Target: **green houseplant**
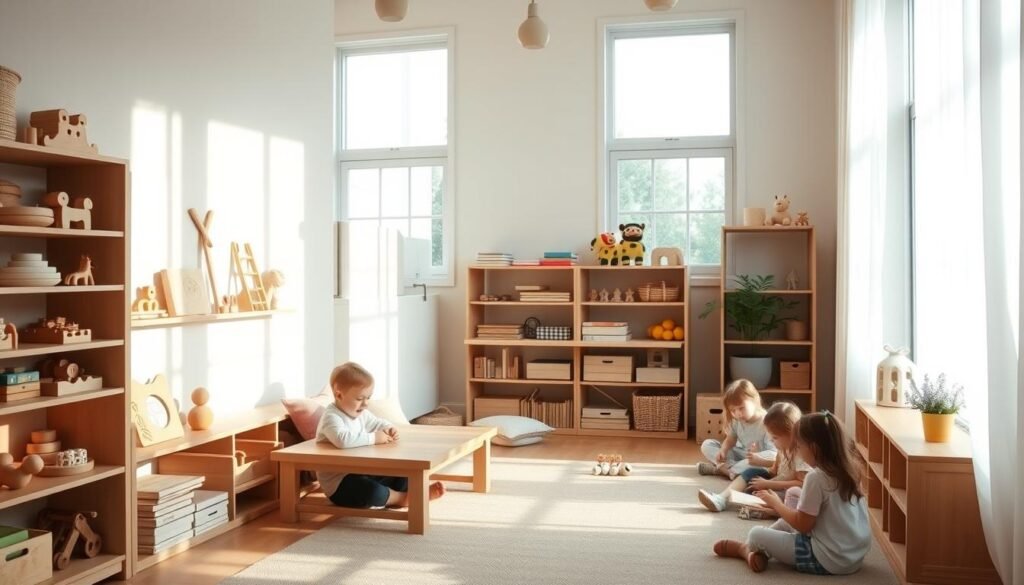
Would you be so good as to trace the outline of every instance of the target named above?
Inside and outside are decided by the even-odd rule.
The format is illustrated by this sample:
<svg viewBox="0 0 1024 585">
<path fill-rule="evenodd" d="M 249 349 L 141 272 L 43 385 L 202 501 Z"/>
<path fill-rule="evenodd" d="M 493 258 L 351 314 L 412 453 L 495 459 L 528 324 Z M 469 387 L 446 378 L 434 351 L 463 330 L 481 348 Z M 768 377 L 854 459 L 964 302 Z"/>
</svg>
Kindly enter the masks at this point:
<svg viewBox="0 0 1024 585">
<path fill-rule="evenodd" d="M 920 387 L 911 379 L 908 396 L 909 402 L 914 408 L 921 411 L 925 440 L 929 442 L 948 442 L 951 435 L 956 415 L 964 405 L 963 390 L 962 385 L 954 384 L 948 388 L 945 374 L 940 374 L 933 383 L 926 374 Z"/>
<path fill-rule="evenodd" d="M 733 278 L 739 288 L 730 290 L 724 296 L 724 309 L 729 327 L 738 333 L 741 339 L 748 341 L 755 341 L 764 339 L 793 317 L 783 317 L 779 315 L 784 311 L 793 307 L 798 303 L 765 292 L 773 289 L 775 285 L 774 275 L 737 275 Z M 730 372 L 733 379 L 746 378 L 759 388 L 764 388 L 770 383 L 772 372 L 772 357 L 755 355 L 755 346 L 751 344 L 749 354 L 730 356 Z M 704 319 L 719 307 L 719 301 L 708 302 L 699 318 Z"/>
</svg>

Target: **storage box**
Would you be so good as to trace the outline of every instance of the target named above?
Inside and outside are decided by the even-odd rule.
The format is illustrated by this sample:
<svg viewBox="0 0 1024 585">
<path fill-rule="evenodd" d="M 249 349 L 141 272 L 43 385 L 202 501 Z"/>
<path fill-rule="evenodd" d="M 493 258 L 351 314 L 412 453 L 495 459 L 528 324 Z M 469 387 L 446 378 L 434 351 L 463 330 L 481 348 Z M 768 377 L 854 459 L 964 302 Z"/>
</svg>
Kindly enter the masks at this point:
<svg viewBox="0 0 1024 585">
<path fill-rule="evenodd" d="M 780 387 L 783 389 L 811 389 L 811 368 L 809 362 L 794 362 L 782 361 L 780 364 Z"/>
<path fill-rule="evenodd" d="M 591 406 L 582 408 L 582 417 L 589 419 L 628 420 L 628 410 L 624 408 L 612 407 L 604 407 Z"/>
<path fill-rule="evenodd" d="M 526 379 L 572 380 L 572 362 L 567 360 L 539 359 L 528 362 L 526 366 Z"/>
<path fill-rule="evenodd" d="M 482 396 L 474 398 L 473 409 L 474 407 L 474 419 L 477 420 L 492 416 L 520 416 L 523 397 L 519 396 Z"/>
<path fill-rule="evenodd" d="M 631 382 L 633 373 L 633 356 L 612 356 L 586 355 L 583 361 L 583 381 Z"/>
<path fill-rule="evenodd" d="M 53 575 L 53 564 L 52 534 L 47 531 L 30 529 L 28 540 L 0 548 L 0 585 L 33 585 L 51 579 Z"/>
<path fill-rule="evenodd" d="M 634 424 L 636 430 L 663 432 L 676 432 L 679 428 L 681 409 L 682 393 L 676 394 L 667 394 L 651 391 L 638 391 L 633 394 L 633 402 Z"/>
<path fill-rule="evenodd" d="M 695 438 L 698 444 L 708 439 L 724 440 L 726 435 L 725 426 L 725 413 L 721 394 L 696 394 L 696 434 Z"/>
<path fill-rule="evenodd" d="M 638 367 L 636 370 L 636 381 L 648 383 L 679 383 L 681 375 L 681 368 L 669 367 Z"/>
</svg>

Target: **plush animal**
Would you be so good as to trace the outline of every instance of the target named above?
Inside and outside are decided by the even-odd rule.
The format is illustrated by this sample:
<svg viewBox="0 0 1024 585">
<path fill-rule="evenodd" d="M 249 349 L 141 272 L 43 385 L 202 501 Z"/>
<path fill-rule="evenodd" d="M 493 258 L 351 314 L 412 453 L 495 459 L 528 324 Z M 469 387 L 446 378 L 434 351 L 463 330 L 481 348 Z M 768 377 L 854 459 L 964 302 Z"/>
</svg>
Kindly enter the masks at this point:
<svg viewBox="0 0 1024 585">
<path fill-rule="evenodd" d="M 632 262 L 633 265 L 638 266 L 643 265 L 644 256 L 646 250 L 641 240 L 645 229 L 645 224 L 630 223 L 619 225 L 619 229 L 622 233 L 622 242 L 618 245 L 619 255 L 619 263 L 622 265 L 628 265 Z"/>
<path fill-rule="evenodd" d="M 808 226 L 810 225 L 807 212 L 797 212 L 797 218 L 794 223 L 794 225 L 799 226 Z"/>
<path fill-rule="evenodd" d="M 13 490 L 24 488 L 31 480 L 33 475 L 37 474 L 43 469 L 44 465 L 43 459 L 38 455 L 28 455 L 24 458 L 19 466 L 14 466 L 14 457 L 8 453 L 0 453 L 0 485 L 4 485 Z"/>
<path fill-rule="evenodd" d="M 599 454 L 597 458 L 597 463 L 593 466 L 591 471 L 593 475 L 624 476 L 630 475 L 632 471 L 632 467 L 629 463 L 625 463 L 621 454 L 613 454 L 611 455 Z"/>
<path fill-rule="evenodd" d="M 778 225 L 787 226 L 791 225 L 792 221 L 791 215 L 788 210 L 790 205 L 788 195 L 775 195 L 773 205 L 774 213 L 766 220 L 765 225 L 771 226 Z"/>
<path fill-rule="evenodd" d="M 615 233 L 605 232 L 599 235 L 591 241 L 590 246 L 591 251 L 596 251 L 600 265 L 618 265 L 619 261 L 619 249 L 617 245 Z"/>
</svg>

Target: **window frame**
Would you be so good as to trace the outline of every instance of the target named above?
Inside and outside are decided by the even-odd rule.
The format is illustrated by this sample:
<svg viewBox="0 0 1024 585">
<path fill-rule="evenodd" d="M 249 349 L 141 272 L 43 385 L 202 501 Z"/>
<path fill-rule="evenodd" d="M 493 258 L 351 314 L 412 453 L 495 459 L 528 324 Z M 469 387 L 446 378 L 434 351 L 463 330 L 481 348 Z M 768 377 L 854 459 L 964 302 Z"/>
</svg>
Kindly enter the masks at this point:
<svg viewBox="0 0 1024 585">
<path fill-rule="evenodd" d="M 618 226 L 617 185 L 614 181 L 614 157 L 629 153 L 647 152 L 646 157 L 662 152 L 682 152 L 695 153 L 728 150 L 725 202 L 725 225 L 735 224 L 737 203 L 745 191 L 745 177 L 738 171 L 744 163 L 744 106 L 742 73 L 745 62 L 743 52 L 744 16 L 742 11 L 722 11 L 718 12 L 675 12 L 670 15 L 650 15 L 628 18 L 600 19 L 597 28 L 597 44 L 599 48 L 597 59 L 598 83 L 598 163 L 597 232 Z M 618 39 L 679 35 L 716 34 L 730 34 L 730 66 L 730 135 L 720 136 L 641 138 L 615 138 L 614 101 L 614 41 Z M 691 272 L 697 284 L 718 285 L 721 269 L 719 265 L 693 265 Z"/>
<path fill-rule="evenodd" d="M 347 222 L 347 182 L 344 175 L 351 168 L 386 168 L 406 166 L 442 166 L 444 175 L 444 186 L 442 222 L 443 267 L 432 269 L 432 276 L 422 279 L 429 286 L 454 287 L 456 271 L 454 208 L 455 204 L 455 48 L 454 27 L 436 29 L 339 37 L 335 41 L 336 61 L 335 106 L 336 110 L 335 139 L 337 180 L 335 218 Z M 447 50 L 447 145 L 353 149 L 345 149 L 345 57 L 352 55 L 378 54 L 442 49 Z"/>
</svg>

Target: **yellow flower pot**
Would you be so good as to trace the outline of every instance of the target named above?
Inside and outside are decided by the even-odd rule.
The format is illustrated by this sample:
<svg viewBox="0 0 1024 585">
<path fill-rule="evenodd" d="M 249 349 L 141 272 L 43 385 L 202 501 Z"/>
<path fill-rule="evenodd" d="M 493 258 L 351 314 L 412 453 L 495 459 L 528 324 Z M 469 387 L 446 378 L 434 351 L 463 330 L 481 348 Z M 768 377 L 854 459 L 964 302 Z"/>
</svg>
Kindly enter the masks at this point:
<svg viewBox="0 0 1024 585">
<path fill-rule="evenodd" d="M 956 414 L 936 414 L 922 413 L 922 417 L 924 436 L 926 442 L 949 442 L 953 429 Z"/>
</svg>

